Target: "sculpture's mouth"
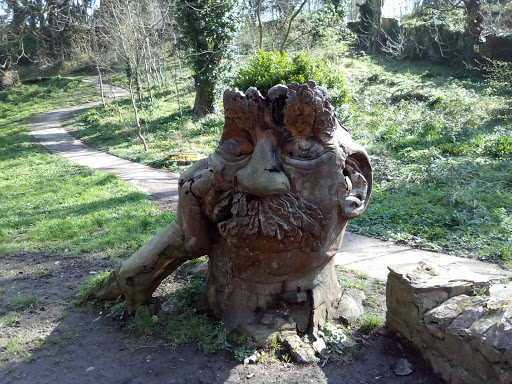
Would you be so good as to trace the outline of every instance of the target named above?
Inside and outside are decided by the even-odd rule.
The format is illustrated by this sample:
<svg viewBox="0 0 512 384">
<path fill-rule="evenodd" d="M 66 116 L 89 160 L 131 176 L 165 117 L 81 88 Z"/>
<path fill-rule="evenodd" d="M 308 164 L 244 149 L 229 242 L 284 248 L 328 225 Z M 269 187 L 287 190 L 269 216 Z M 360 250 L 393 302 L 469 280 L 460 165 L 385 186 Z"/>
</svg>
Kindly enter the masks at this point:
<svg viewBox="0 0 512 384">
<path fill-rule="evenodd" d="M 291 193 L 281 196 L 260 197 L 239 192 L 227 192 L 217 202 L 215 211 L 220 213 L 223 209 L 226 214 L 230 206 L 230 217 L 217 222 L 217 226 L 221 235 L 229 241 L 238 243 L 243 242 L 253 243 L 254 240 L 263 240 L 276 239 L 284 246 L 300 243 L 303 250 L 310 251 L 319 249 L 322 241 L 322 231 L 325 226 L 322 214 L 317 207 L 300 199 Z"/>
</svg>

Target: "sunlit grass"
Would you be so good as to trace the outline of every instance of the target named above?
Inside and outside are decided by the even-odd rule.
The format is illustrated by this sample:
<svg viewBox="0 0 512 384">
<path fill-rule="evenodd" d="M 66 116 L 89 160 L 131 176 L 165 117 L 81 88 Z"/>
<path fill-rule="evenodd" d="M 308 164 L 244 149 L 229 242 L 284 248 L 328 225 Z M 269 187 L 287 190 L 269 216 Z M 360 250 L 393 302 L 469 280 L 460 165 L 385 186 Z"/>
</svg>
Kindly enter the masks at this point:
<svg viewBox="0 0 512 384">
<path fill-rule="evenodd" d="M 507 264 L 512 260 L 512 107 L 510 94 L 499 92 L 489 83 L 475 78 L 463 69 L 436 66 L 430 63 L 403 62 L 363 56 L 345 58 L 337 61 L 344 72 L 351 94 L 350 107 L 346 116 L 341 116 L 354 138 L 366 147 L 372 159 L 375 181 L 373 194 L 369 207 L 362 217 L 349 223 L 349 230 L 389 240 L 470 257 L 485 259 Z M 178 171 L 183 170 L 166 159 L 169 152 L 196 151 L 206 156 L 215 148 L 222 126 L 222 114 L 200 120 L 193 118 L 190 113 L 193 102 L 193 88 L 183 72 L 179 83 L 183 118 L 179 112 L 176 94 L 170 89 L 156 95 L 155 100 L 147 103 L 143 112 L 144 130 L 151 151 L 145 154 L 135 132 L 128 102 L 121 106 L 122 118 L 113 104 L 106 110 L 98 108 L 72 124 L 69 129 L 91 144 L 105 151 L 133 160 Z M 325 52 L 325 57 L 333 56 L 331 52 Z"/>
<path fill-rule="evenodd" d="M 50 154 L 28 136 L 26 123 L 29 117 L 38 112 L 69 105 L 96 98 L 97 89 L 76 82 L 58 79 L 15 88 L 12 93 L 1 92 L 0 96 L 3 100 L 0 104 L 0 212 L 0 256 L 25 251 L 57 252 L 71 256 L 82 254 L 97 254 L 105 256 L 117 256 L 128 255 L 143 244 L 154 234 L 171 221 L 172 215 L 163 213 L 149 202 L 146 196 L 124 182 L 117 180 L 114 176 L 91 170 Z"/>
<path fill-rule="evenodd" d="M 349 224 L 349 229 L 382 238 L 463 255 L 501 262 L 507 264 L 512 259 L 512 129 L 512 112 L 510 97 L 492 89 L 488 83 L 467 77 L 467 73 L 423 63 L 419 64 L 364 58 L 348 67 L 346 75 L 354 90 L 350 117 L 347 124 L 352 135 L 366 147 L 373 159 L 375 185 L 371 203 L 363 216 Z"/>
</svg>

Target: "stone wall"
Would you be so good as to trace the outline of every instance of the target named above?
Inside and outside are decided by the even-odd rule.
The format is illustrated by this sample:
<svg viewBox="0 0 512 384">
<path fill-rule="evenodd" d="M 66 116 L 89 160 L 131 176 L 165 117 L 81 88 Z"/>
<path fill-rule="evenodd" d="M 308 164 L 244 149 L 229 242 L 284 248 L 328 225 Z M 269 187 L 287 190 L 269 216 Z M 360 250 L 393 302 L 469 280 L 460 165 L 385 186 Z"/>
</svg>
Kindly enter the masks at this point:
<svg viewBox="0 0 512 384">
<path fill-rule="evenodd" d="M 387 287 L 387 327 L 392 331 L 398 333 L 416 346 L 425 360 L 444 381 L 455 384 L 497 383 L 512 384 L 512 289 L 505 286 L 500 290 L 494 290 L 489 280 L 483 276 L 462 268 L 447 269 L 437 266 L 429 266 L 422 263 L 405 265 L 389 268 Z"/>
</svg>

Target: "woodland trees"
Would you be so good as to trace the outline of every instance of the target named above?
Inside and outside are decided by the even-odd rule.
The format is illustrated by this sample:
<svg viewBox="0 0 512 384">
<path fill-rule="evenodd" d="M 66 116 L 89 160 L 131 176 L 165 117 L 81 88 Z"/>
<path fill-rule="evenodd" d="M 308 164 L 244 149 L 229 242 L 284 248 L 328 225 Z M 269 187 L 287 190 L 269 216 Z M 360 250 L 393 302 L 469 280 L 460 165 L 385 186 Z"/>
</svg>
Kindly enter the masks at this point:
<svg viewBox="0 0 512 384">
<path fill-rule="evenodd" d="M 196 94 L 193 110 L 193 114 L 198 117 L 202 117 L 215 110 L 215 85 L 218 77 L 220 61 L 228 55 L 240 22 L 241 7 L 237 0 L 199 0 L 195 1 L 177 0 L 175 4 L 175 13 L 176 27 L 181 34 L 177 44 L 185 51 L 187 60 L 194 72 L 194 79 Z"/>
<path fill-rule="evenodd" d="M 10 63 L 28 64 L 33 62 L 44 63 L 54 60 L 63 60 L 69 57 L 73 46 L 77 45 L 85 31 L 83 27 L 87 19 L 87 10 L 90 5 L 90 1 L 57 0 L 37 1 L 24 0 L 20 1 L 14 0 L 5 0 L 3 7 L 4 16 L 0 20 L 0 26 L 2 30 L 0 44 L 0 65 L 6 66 Z"/>
</svg>

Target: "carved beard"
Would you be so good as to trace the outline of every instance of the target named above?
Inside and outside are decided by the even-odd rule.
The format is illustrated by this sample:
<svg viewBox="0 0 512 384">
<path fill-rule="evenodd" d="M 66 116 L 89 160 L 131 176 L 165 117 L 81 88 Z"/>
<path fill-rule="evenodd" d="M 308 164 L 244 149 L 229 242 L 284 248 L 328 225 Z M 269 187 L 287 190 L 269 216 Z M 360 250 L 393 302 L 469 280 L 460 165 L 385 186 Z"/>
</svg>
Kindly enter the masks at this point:
<svg viewBox="0 0 512 384">
<path fill-rule="evenodd" d="M 260 236 L 277 239 L 287 246 L 296 243 L 300 243 L 302 248 L 306 252 L 319 249 L 322 243 L 322 231 L 325 226 L 322 214 L 318 208 L 312 204 L 303 201 L 291 193 L 283 196 L 275 196 L 263 198 L 238 192 L 228 191 L 218 200 L 213 211 L 215 217 L 224 216 L 222 213 L 228 214 L 228 208 L 231 207 L 231 218 L 216 223 L 222 236 L 226 238 L 254 239 Z"/>
</svg>

